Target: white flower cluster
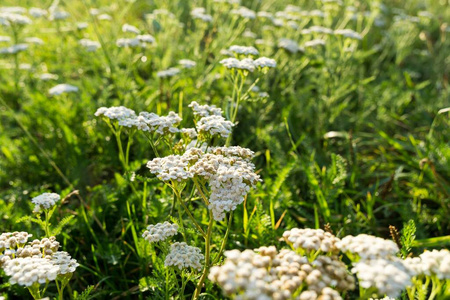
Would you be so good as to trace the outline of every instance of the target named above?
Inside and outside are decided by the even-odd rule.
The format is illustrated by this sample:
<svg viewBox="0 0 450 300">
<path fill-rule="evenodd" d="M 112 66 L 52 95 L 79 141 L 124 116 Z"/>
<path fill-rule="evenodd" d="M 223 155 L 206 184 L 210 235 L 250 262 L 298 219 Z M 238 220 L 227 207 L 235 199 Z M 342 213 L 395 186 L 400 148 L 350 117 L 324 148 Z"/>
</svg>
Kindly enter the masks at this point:
<svg viewBox="0 0 450 300">
<path fill-rule="evenodd" d="M 197 7 L 192 10 L 191 13 L 190 13 L 193 19 L 198 19 L 204 22 L 205 22 L 209 23 L 213 21 L 213 17 L 211 15 L 207 14 L 206 13 L 206 9 L 202 7 Z"/>
<path fill-rule="evenodd" d="M 44 9 L 33 7 L 29 9 L 28 12 L 32 17 L 39 18 L 46 16 L 48 13 L 48 11 Z"/>
<path fill-rule="evenodd" d="M 135 36 L 131 38 L 120 38 L 116 40 L 116 46 L 121 48 L 126 47 L 133 48 L 140 47 L 144 48 L 149 44 L 155 43 L 155 40 L 153 36 L 149 34 L 141 34 L 141 31 L 136 27 L 132 25 L 128 24 L 124 24 L 122 27 L 122 32 L 135 34 Z M 98 19 L 105 20 L 110 20 L 111 16 L 104 14 L 98 16 Z"/>
<path fill-rule="evenodd" d="M 34 212 L 39 212 L 42 210 L 46 210 L 52 208 L 60 199 L 60 195 L 59 195 L 55 193 L 44 193 L 36 197 L 32 198 L 32 203 L 35 204 Z"/>
<path fill-rule="evenodd" d="M 0 54 L 14 54 L 25 51 L 29 48 L 29 45 L 21 43 L 22 44 L 18 44 L 8 47 L 6 47 L 0 48 Z"/>
<path fill-rule="evenodd" d="M 79 44 L 86 49 L 86 51 L 90 52 L 94 52 L 101 47 L 101 44 L 99 42 L 90 40 L 88 39 L 81 39 L 80 41 L 79 39 Z"/>
<path fill-rule="evenodd" d="M 330 35 L 334 33 L 334 32 L 332 29 L 320 26 L 311 26 L 311 27 L 304 29 L 301 32 L 301 34 L 313 34 L 311 33 L 325 34 Z"/>
<path fill-rule="evenodd" d="M 306 288 L 298 299 L 341 299 L 339 292 L 329 287 L 331 285 L 336 286 L 341 292 L 354 288 L 354 279 L 346 270 L 345 264 L 329 257 L 323 257 L 312 264 L 308 262 L 307 258 L 299 255 L 292 251 L 284 249 L 279 252 L 273 245 L 269 247 L 262 247 L 253 251 L 248 249 L 243 251 L 233 250 L 225 252 L 226 259 L 223 265 L 212 267 L 208 278 L 218 284 L 227 296 L 235 297 L 232 299 L 292 299 L 301 287 Z"/>
<path fill-rule="evenodd" d="M 12 284 L 17 284 L 29 287 L 36 283 L 43 284 L 49 281 L 55 280 L 58 274 L 59 267 L 53 264 L 52 264 L 50 260 L 43 258 L 39 258 L 28 257 L 24 258 L 18 258 L 7 261 L 4 265 L 3 269 L 6 275 L 10 276 L 9 283 Z"/>
<path fill-rule="evenodd" d="M 319 46 L 325 46 L 326 44 L 325 40 L 321 39 L 313 39 L 315 40 L 308 41 L 303 44 L 304 47 L 307 48 L 313 48 Z"/>
<path fill-rule="evenodd" d="M 226 138 L 231 134 L 234 124 L 230 121 L 226 120 L 224 117 L 216 115 L 209 116 L 203 117 L 197 122 L 196 127 L 199 134 L 215 136 L 216 135 Z"/>
<path fill-rule="evenodd" d="M 5 26 L 18 25 L 27 25 L 32 23 L 31 19 L 19 13 L 11 12 L 0 12 L 0 24 Z"/>
<path fill-rule="evenodd" d="M 136 27 L 132 25 L 128 24 L 124 24 L 122 27 L 122 32 L 127 32 L 137 34 L 137 35 L 141 33 L 139 29 Z"/>
<path fill-rule="evenodd" d="M 278 48 L 281 48 L 291 53 L 295 54 L 300 51 L 302 52 L 305 50 L 300 47 L 299 46 L 297 42 L 293 40 L 284 38 L 282 38 L 278 40 Z"/>
<path fill-rule="evenodd" d="M 272 59 L 270 59 L 266 57 L 261 57 L 255 60 L 251 58 L 245 58 L 241 60 L 240 60 L 236 58 L 227 58 L 220 61 L 220 63 L 224 66 L 229 69 L 238 69 L 247 71 L 251 72 L 255 71 L 256 68 L 272 68 L 276 67 L 276 61 Z"/>
<path fill-rule="evenodd" d="M 182 59 L 178 62 L 183 68 L 188 69 L 190 69 L 195 67 L 196 66 L 196 62 L 188 59 Z"/>
<path fill-rule="evenodd" d="M 54 236 L 53 236 L 49 238 L 44 238 L 40 240 L 36 239 L 31 242 L 30 245 L 33 248 L 40 248 L 44 256 L 50 256 L 54 254 L 58 249 L 60 247 L 60 243 L 58 242 Z"/>
<path fill-rule="evenodd" d="M 178 225 L 176 224 L 172 224 L 166 221 L 166 222 L 162 223 L 158 223 L 154 225 L 150 225 L 148 226 L 146 232 L 145 230 L 142 236 L 142 237 L 150 243 L 163 241 L 167 239 L 168 237 L 176 235 L 178 230 Z"/>
<path fill-rule="evenodd" d="M 118 106 L 120 107 L 108 107 L 110 108 L 102 107 L 98 108 L 95 114 L 95 116 L 104 116 L 112 120 L 119 120 L 127 118 L 133 117 L 136 115 L 134 111 L 123 106 Z"/>
<path fill-rule="evenodd" d="M 210 105 L 199 105 L 196 101 L 192 101 L 188 106 L 193 110 L 194 116 L 205 117 L 213 115 L 221 116 L 223 112 L 221 108 L 219 108 L 214 105 L 208 106 Z"/>
<path fill-rule="evenodd" d="M 236 206 L 242 203 L 246 194 L 260 179 L 258 175 L 254 173 L 255 166 L 249 160 L 236 156 L 231 156 L 227 157 L 222 155 L 207 153 L 202 156 L 190 169 L 193 174 L 204 178 L 209 181 L 209 185 L 211 189 L 211 193 L 209 201 L 209 209 L 211 209 L 215 220 L 223 220 L 226 212 L 236 209 Z M 228 154 L 232 154 L 231 150 Z"/>
<path fill-rule="evenodd" d="M 370 235 L 365 234 L 361 234 L 357 236 L 346 236 L 339 241 L 336 245 L 341 251 L 345 253 L 347 252 L 358 255 L 362 260 L 372 259 L 379 258 L 384 258 L 394 256 L 399 250 L 397 245 L 393 241 L 384 239 Z"/>
<path fill-rule="evenodd" d="M 164 70 L 157 72 L 157 77 L 160 78 L 169 78 L 179 74 L 180 73 L 180 69 L 176 68 L 170 68 L 166 70 Z"/>
<path fill-rule="evenodd" d="M 149 168 L 152 174 L 156 174 L 159 179 L 163 181 L 176 181 L 180 182 L 187 179 L 193 177 L 192 173 L 188 170 L 188 163 L 184 156 L 176 155 L 170 155 L 170 156 L 159 158 L 155 158 L 147 163 L 147 168 Z"/>
<path fill-rule="evenodd" d="M 249 55 L 259 55 L 259 51 L 255 48 L 251 46 L 244 46 L 234 45 L 229 47 L 228 51 L 232 52 L 236 54 Z"/>
<path fill-rule="evenodd" d="M 215 147 L 210 150 L 212 154 L 221 155 L 227 157 L 239 157 L 243 159 L 248 161 L 252 159 L 253 158 L 255 153 L 252 150 L 238 146 L 232 146 L 228 147 Z"/>
<path fill-rule="evenodd" d="M 335 35 L 339 35 L 343 36 L 347 38 L 359 40 L 362 40 L 362 36 L 358 33 L 350 29 L 337 29 L 339 30 L 335 30 L 334 33 Z"/>
<path fill-rule="evenodd" d="M 51 262 L 53 265 L 58 267 L 57 275 L 62 275 L 74 273 L 76 269 L 79 265 L 76 259 L 71 258 L 71 257 L 67 252 L 61 251 L 59 251 L 54 253 L 51 257 Z"/>
<path fill-rule="evenodd" d="M 12 249 L 23 246 L 27 243 L 29 238 L 33 236 L 32 235 L 26 232 L 8 232 L 6 233 L 2 233 L 0 236 L 0 252 L 1 252 L 6 249 Z"/>
<path fill-rule="evenodd" d="M 250 19 L 254 19 L 256 18 L 256 14 L 255 11 L 251 10 L 246 7 L 242 6 L 241 6 L 237 9 L 235 9 L 231 10 L 231 14 L 237 15 L 242 17 L 245 18 Z"/>
<path fill-rule="evenodd" d="M 418 257 L 410 258 L 406 258 L 405 261 L 409 268 L 414 271 L 415 275 L 437 276 L 441 280 L 446 280 L 450 279 L 450 251 L 447 249 L 437 250 L 435 249 L 431 251 L 426 251 Z"/>
<path fill-rule="evenodd" d="M 296 250 L 300 249 L 307 252 L 320 250 L 325 253 L 329 252 L 334 253 L 338 253 L 339 249 L 336 245 L 340 240 L 332 234 L 321 229 L 314 229 L 306 228 L 304 229 L 294 228 L 284 232 L 282 239 Z"/>
<path fill-rule="evenodd" d="M 373 287 L 377 289 L 379 295 L 386 295 L 389 297 L 398 297 L 405 288 L 410 285 L 413 274 L 411 271 L 402 260 L 396 257 L 387 258 L 379 258 L 364 260 L 355 263 L 351 271 L 357 275 L 360 286 L 367 289 Z"/>
<path fill-rule="evenodd" d="M 173 244 L 172 243 L 170 253 L 166 256 L 164 264 L 168 267 L 171 266 L 178 267 L 180 270 L 184 268 L 192 268 L 200 271 L 202 267 L 201 262 L 204 258 L 204 256 L 199 248 L 187 245 L 185 242 L 177 242 Z"/>
<path fill-rule="evenodd" d="M 49 93 L 51 96 L 55 96 L 60 95 L 65 93 L 78 92 L 79 90 L 79 88 L 75 86 L 68 84 L 59 84 L 54 87 L 50 89 L 49 88 Z"/>
</svg>

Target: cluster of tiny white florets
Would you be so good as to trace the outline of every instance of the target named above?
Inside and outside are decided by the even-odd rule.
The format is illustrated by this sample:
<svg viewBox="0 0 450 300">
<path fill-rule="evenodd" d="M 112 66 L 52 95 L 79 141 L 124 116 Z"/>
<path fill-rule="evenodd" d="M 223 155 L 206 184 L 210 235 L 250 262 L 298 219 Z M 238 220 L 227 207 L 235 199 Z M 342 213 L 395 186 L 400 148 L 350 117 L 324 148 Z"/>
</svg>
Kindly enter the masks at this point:
<svg viewBox="0 0 450 300">
<path fill-rule="evenodd" d="M 221 116 L 223 112 L 221 108 L 219 108 L 214 105 L 201 105 L 196 102 L 197 101 L 192 101 L 188 106 L 193 109 L 194 116 L 203 117 L 205 117 L 213 115 Z"/>
<path fill-rule="evenodd" d="M 54 88 L 49 89 L 49 94 L 52 96 L 56 96 L 61 95 L 67 93 L 75 93 L 79 91 L 79 88 L 73 85 L 67 84 L 59 84 L 53 87 Z"/>
<path fill-rule="evenodd" d="M 127 33 L 131 33 L 135 35 L 134 37 L 130 38 L 120 38 L 116 40 L 116 43 L 117 47 L 121 48 L 126 47 L 133 48 L 140 47 L 144 48 L 145 47 L 149 44 L 151 44 L 155 43 L 155 39 L 152 35 L 148 34 L 139 34 L 142 32 L 138 28 L 132 25 L 128 24 L 124 24 L 122 27 L 122 32 Z M 104 14 L 99 16 L 99 19 L 106 16 L 111 17 L 109 16 Z"/>
<path fill-rule="evenodd" d="M 255 19 L 256 17 L 256 12 L 244 6 L 241 6 L 237 9 L 235 9 L 231 10 L 231 14 L 237 15 L 248 19 Z"/>
<path fill-rule="evenodd" d="M 224 66 L 229 69 L 236 69 L 243 70 L 251 72 L 255 71 L 256 68 L 272 68 L 276 67 L 276 61 L 265 57 L 261 57 L 255 60 L 251 58 L 245 58 L 241 60 L 240 60 L 236 58 L 227 58 L 220 61 L 220 63 Z"/>
<path fill-rule="evenodd" d="M 245 160 L 249 160 L 253 158 L 255 153 L 251 150 L 247 148 L 243 148 L 239 146 L 232 146 L 228 147 L 215 147 L 210 150 L 210 152 L 217 155 L 221 155 L 227 157 L 239 157 Z"/>
<path fill-rule="evenodd" d="M 142 236 L 142 237 L 150 243 L 163 241 L 167 239 L 168 237 L 176 235 L 178 230 L 178 225 L 176 224 L 172 224 L 166 221 L 166 222 L 162 223 L 158 223 L 154 225 L 153 224 L 148 226 L 146 232 L 145 230 Z"/>
<path fill-rule="evenodd" d="M 169 78 L 179 74 L 180 73 L 180 69 L 176 68 L 171 68 L 157 72 L 157 77 L 160 78 Z"/>
<path fill-rule="evenodd" d="M 293 40 L 284 38 L 282 38 L 278 40 L 278 47 L 283 49 L 289 52 L 294 54 L 300 51 L 303 51 L 299 46 L 297 42 Z"/>
<path fill-rule="evenodd" d="M 0 236 L 0 254 L 3 250 L 8 249 L 12 249 L 23 246 L 27 243 L 29 238 L 33 236 L 32 235 L 26 232 L 8 232 L 6 233 L 2 233 Z"/>
<path fill-rule="evenodd" d="M 191 11 L 190 13 L 193 19 L 198 19 L 204 22 L 206 22 L 208 23 L 213 21 L 213 17 L 211 15 L 207 14 L 206 13 L 206 9 L 202 7 L 197 7 L 192 10 Z"/>
<path fill-rule="evenodd" d="M 36 283 L 43 284 L 49 281 L 55 280 L 58 274 L 59 268 L 58 266 L 53 264 L 49 259 L 43 258 L 25 257 L 27 258 L 18 258 L 7 261 L 4 265 L 3 269 L 6 275 L 10 276 L 9 283 L 12 284 L 16 284 L 29 287 Z"/>
<path fill-rule="evenodd" d="M 247 55 L 259 55 L 259 52 L 255 47 L 251 46 L 245 46 L 233 45 L 229 47 L 228 51 L 240 55 L 238 54 Z"/>
<path fill-rule="evenodd" d="M 21 14 L 12 12 L 0 12 L 0 25 L 8 26 L 15 25 L 27 25 L 32 23 L 31 19 Z"/>
<path fill-rule="evenodd" d="M 182 59 L 178 62 L 183 68 L 188 69 L 190 69 L 195 67 L 197 63 L 194 61 L 187 59 Z"/>
<path fill-rule="evenodd" d="M 388 257 L 393 256 L 399 251 L 398 246 L 392 241 L 370 235 L 365 234 L 361 234 L 357 236 L 346 236 L 336 243 L 336 245 L 341 251 L 345 253 L 349 252 L 349 253 L 358 255 L 362 260 L 378 258 L 384 258 Z"/>
<path fill-rule="evenodd" d="M 308 284 L 308 289 L 311 290 L 320 291 L 326 287 L 333 287 L 339 291 L 347 291 L 355 289 L 355 280 L 353 276 L 349 273 L 345 264 L 336 256 L 322 256 L 317 257 L 311 264 L 315 270 L 310 273 L 306 279 L 306 281 Z"/>
<path fill-rule="evenodd" d="M 196 123 L 197 132 L 204 135 L 216 136 L 220 136 L 226 138 L 231 134 L 234 124 L 230 121 L 226 120 L 224 117 L 216 115 L 209 116 L 203 117 Z"/>
<path fill-rule="evenodd" d="M 32 198 L 32 203 L 35 204 L 34 212 L 39 212 L 42 210 L 47 210 L 53 207 L 60 199 L 60 195 L 59 195 L 55 193 L 44 193 L 36 197 Z"/>
<path fill-rule="evenodd" d="M 339 30 L 335 30 L 334 33 L 335 35 L 339 35 L 343 36 L 347 38 L 359 40 L 362 40 L 362 36 L 358 33 L 350 29 L 337 29 Z"/>
<path fill-rule="evenodd" d="M 86 49 L 86 51 L 90 52 L 94 52 L 101 47 L 101 45 L 98 41 L 94 41 L 87 39 L 81 39 L 80 41 L 79 39 L 79 44 Z"/>
<path fill-rule="evenodd" d="M 208 180 L 211 191 L 209 202 L 209 209 L 211 209 L 215 220 L 223 220 L 226 212 L 236 209 L 236 206 L 242 203 L 246 194 L 260 179 L 258 175 L 254 173 L 254 165 L 250 161 L 237 156 L 226 157 L 222 155 L 208 153 L 203 155 L 190 169 L 193 174 L 204 178 Z M 222 148 L 222 151 L 227 151 Z"/>
<path fill-rule="evenodd" d="M 79 265 L 76 259 L 71 258 L 71 257 L 68 252 L 61 251 L 59 251 L 52 254 L 51 258 L 51 262 L 53 265 L 58 267 L 58 271 L 57 274 L 60 275 L 64 275 L 74 273 L 76 269 Z"/>
<path fill-rule="evenodd" d="M 147 163 L 147 167 L 149 168 L 151 173 L 156 174 L 159 179 L 163 181 L 178 181 L 180 182 L 189 178 L 193 176 L 188 167 L 188 161 L 185 160 L 183 156 L 177 155 L 170 155 L 170 156 L 159 158 L 155 158 Z"/>
<path fill-rule="evenodd" d="M 284 232 L 283 235 L 283 239 L 296 250 L 302 250 L 307 252 L 316 251 L 321 250 L 319 251 L 325 252 L 338 253 L 339 249 L 336 245 L 340 240 L 332 234 L 321 229 L 314 229 L 306 228 L 304 229 L 294 228 Z"/>
<path fill-rule="evenodd" d="M 377 258 L 365 260 L 361 260 L 353 265 L 352 272 L 356 274 L 358 278 L 360 286 L 367 289 L 373 287 L 377 289 L 379 295 L 386 295 L 390 297 L 398 297 L 405 288 L 411 285 L 411 280 L 414 274 L 413 273 L 402 260 L 396 257 L 391 257 L 389 258 Z"/>
<path fill-rule="evenodd" d="M 123 106 L 115 107 L 113 105 L 113 107 L 106 108 L 108 107 L 102 107 L 98 108 L 95 114 L 95 116 L 104 116 L 112 120 L 119 120 L 135 116 L 136 114 L 134 111 Z"/>
<path fill-rule="evenodd" d="M 410 269 L 414 272 L 416 276 L 424 275 L 427 276 L 432 276 L 434 275 L 441 280 L 445 280 L 450 279 L 450 251 L 447 249 L 437 250 L 435 249 L 431 251 L 426 251 L 418 257 L 410 258 L 406 258 L 405 262 Z"/>
<path fill-rule="evenodd" d="M 50 256 L 54 254 L 59 248 L 60 247 L 60 243 L 58 242 L 54 236 L 48 238 L 44 238 L 40 240 L 36 239 L 31 242 L 30 246 L 34 248 L 40 248 L 44 256 Z"/>
<path fill-rule="evenodd" d="M 172 243 L 170 253 L 166 256 L 164 265 L 168 267 L 171 266 L 178 267 L 180 270 L 184 268 L 192 268 L 200 271 L 202 267 L 201 262 L 204 258 L 204 256 L 199 248 L 187 245 L 185 242 L 177 242 L 173 244 Z"/>
</svg>

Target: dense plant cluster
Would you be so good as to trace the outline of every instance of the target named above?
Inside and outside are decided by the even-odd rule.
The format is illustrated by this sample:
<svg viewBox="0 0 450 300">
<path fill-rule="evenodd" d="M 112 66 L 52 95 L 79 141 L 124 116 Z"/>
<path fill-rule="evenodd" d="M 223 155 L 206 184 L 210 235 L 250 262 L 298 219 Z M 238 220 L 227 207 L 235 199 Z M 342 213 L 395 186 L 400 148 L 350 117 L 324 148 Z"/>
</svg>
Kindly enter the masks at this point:
<svg viewBox="0 0 450 300">
<path fill-rule="evenodd" d="M 283 1 L 217 0 L 193 1 L 99 0 L 2 0 L 0 10 L 0 299 L 153 299 L 320 300 L 359 299 L 436 300 L 450 298 L 449 208 L 450 182 L 449 86 L 450 12 L 446 1 L 317 0 Z"/>
</svg>

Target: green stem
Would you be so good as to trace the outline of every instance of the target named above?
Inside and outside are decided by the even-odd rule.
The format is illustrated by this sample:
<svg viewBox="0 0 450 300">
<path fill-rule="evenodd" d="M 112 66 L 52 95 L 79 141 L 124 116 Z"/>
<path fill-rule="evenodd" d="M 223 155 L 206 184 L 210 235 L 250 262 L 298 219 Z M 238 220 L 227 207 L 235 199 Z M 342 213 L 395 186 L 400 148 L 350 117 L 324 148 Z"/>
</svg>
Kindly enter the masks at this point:
<svg viewBox="0 0 450 300">
<path fill-rule="evenodd" d="M 214 224 L 213 221 L 214 221 L 211 209 L 209 212 L 209 217 L 210 217 L 207 234 L 205 238 L 205 263 L 203 271 L 199 281 L 194 292 L 192 300 L 198 299 L 199 296 L 202 289 L 203 284 L 208 274 L 210 266 L 210 244 L 211 240 L 212 230 Z"/>
<path fill-rule="evenodd" d="M 44 210 L 45 218 L 45 234 L 48 239 L 50 237 L 49 224 L 48 211 L 46 210 Z"/>
<path fill-rule="evenodd" d="M 220 259 L 225 248 L 226 243 L 228 238 L 231 226 L 233 215 L 233 211 L 231 211 L 230 214 L 228 221 L 226 232 L 221 245 L 217 256 L 214 260 L 212 264 L 213 265 L 215 265 Z"/>
<path fill-rule="evenodd" d="M 189 217 L 193 222 L 195 226 L 199 231 L 202 235 L 204 238 L 206 235 L 205 233 L 193 216 L 190 211 L 182 200 L 181 197 L 181 196 L 178 191 L 178 190 L 171 186 L 175 193 L 177 194 L 176 197 L 186 212 Z"/>
</svg>

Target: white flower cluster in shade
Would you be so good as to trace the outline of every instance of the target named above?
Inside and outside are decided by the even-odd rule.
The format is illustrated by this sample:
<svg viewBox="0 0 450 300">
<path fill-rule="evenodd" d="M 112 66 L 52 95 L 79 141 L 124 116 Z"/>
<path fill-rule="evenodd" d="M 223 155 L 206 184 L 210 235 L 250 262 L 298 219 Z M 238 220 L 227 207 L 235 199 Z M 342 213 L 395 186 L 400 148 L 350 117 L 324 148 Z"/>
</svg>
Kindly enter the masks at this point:
<svg viewBox="0 0 450 300">
<path fill-rule="evenodd" d="M 185 242 L 177 242 L 171 245 L 170 253 L 166 256 L 164 264 L 165 266 L 169 267 L 171 266 L 179 268 L 180 271 L 184 268 L 192 268 L 200 271 L 202 267 L 201 261 L 204 260 L 204 256 L 199 248 L 187 245 Z"/>
<path fill-rule="evenodd" d="M 157 72 L 157 74 L 156 74 L 158 78 L 169 78 L 178 75 L 180 73 L 180 69 L 176 68 L 171 68 Z"/>
<path fill-rule="evenodd" d="M 370 235 L 365 234 L 361 234 L 357 236 L 348 235 L 344 237 L 336 244 L 339 249 L 344 253 L 349 252 L 357 255 L 363 260 L 379 258 L 384 258 L 394 256 L 399 250 L 397 245 L 391 240 L 387 240 L 377 237 Z"/>
<path fill-rule="evenodd" d="M 321 229 L 314 229 L 306 228 L 304 229 L 294 228 L 284 232 L 282 239 L 296 250 L 302 250 L 307 252 L 316 251 L 320 250 L 325 253 L 338 253 L 339 249 L 336 245 L 340 240 L 332 234 Z"/>
<path fill-rule="evenodd" d="M 320 46 L 325 46 L 326 44 L 325 40 L 321 39 L 313 39 L 315 40 L 308 41 L 303 44 L 304 47 L 307 48 L 312 48 Z"/>
<path fill-rule="evenodd" d="M 141 33 L 141 31 L 136 27 L 132 25 L 128 24 L 124 24 L 122 27 L 122 32 L 127 32 L 137 34 L 137 35 Z"/>
<path fill-rule="evenodd" d="M 32 17 L 36 18 L 40 18 L 46 16 L 48 13 L 48 11 L 44 9 L 40 8 L 33 7 L 29 9 L 28 12 Z"/>
<path fill-rule="evenodd" d="M 41 39 L 37 37 L 28 37 L 24 39 L 26 43 L 30 44 L 39 45 L 43 45 L 44 43 L 45 42 Z"/>
<path fill-rule="evenodd" d="M 188 59 L 182 59 L 178 62 L 183 68 L 188 69 L 190 69 L 195 67 L 196 66 L 196 62 Z"/>
<path fill-rule="evenodd" d="M 129 38 L 120 38 L 116 40 L 116 46 L 120 48 L 128 47 L 129 48 L 133 48 L 140 47 L 145 48 L 147 45 L 155 43 L 155 39 L 152 35 L 148 34 L 141 34 L 141 30 L 134 26 L 129 24 L 124 24 L 122 27 L 122 32 L 134 34 L 136 36 Z M 104 16 L 104 17 L 108 16 L 110 18 L 104 18 L 108 20 L 112 17 L 108 15 L 99 15 L 98 18 L 100 19 Z"/>
<path fill-rule="evenodd" d="M 346 291 L 354 288 L 354 279 L 347 271 L 344 264 L 329 257 L 324 257 L 312 263 L 308 262 L 307 258 L 299 255 L 292 251 L 285 249 L 279 251 L 273 246 L 251 250 L 247 249 L 242 252 L 238 250 L 225 251 L 226 258 L 223 265 L 212 267 L 208 278 L 218 284 L 223 290 L 225 295 L 230 296 L 234 299 L 293 299 L 294 295 L 303 287 L 302 294 L 297 299 L 342 299 L 337 290 L 331 289 L 328 285 L 334 285 L 339 291 Z"/>
<path fill-rule="evenodd" d="M 334 31 L 335 36 L 336 35 L 340 35 L 343 36 L 347 38 L 359 40 L 362 40 L 362 36 L 358 33 L 357 32 L 350 29 L 338 29 Z"/>
<path fill-rule="evenodd" d="M 447 249 L 437 250 L 435 249 L 431 251 L 426 251 L 418 257 L 410 258 L 406 258 L 405 262 L 408 266 L 417 276 L 421 275 L 430 276 L 436 276 L 440 280 L 446 280 L 450 279 L 450 251 Z"/>
<path fill-rule="evenodd" d="M 177 155 L 172 155 L 160 158 L 155 158 L 147 163 L 147 168 L 149 168 L 151 173 L 157 175 L 158 179 L 166 182 L 171 181 L 176 181 L 180 182 L 187 179 L 193 177 L 192 172 L 188 168 L 188 162 L 183 156 Z"/>
<path fill-rule="evenodd" d="M 195 128 L 182 128 L 180 131 L 181 133 L 185 135 L 191 139 L 195 139 L 197 137 L 197 133 Z"/>
<path fill-rule="evenodd" d="M 205 117 L 213 115 L 221 116 L 223 112 L 221 108 L 219 108 L 214 105 L 201 105 L 196 102 L 197 101 L 192 101 L 188 106 L 193 110 L 194 116 Z"/>
<path fill-rule="evenodd" d="M 254 72 L 256 68 L 272 68 L 276 67 L 276 61 L 265 57 L 261 57 L 255 60 L 251 58 L 245 58 L 241 60 L 240 60 L 236 58 L 227 58 L 220 61 L 220 63 L 224 66 L 229 69 L 236 69 L 243 70 L 251 72 Z"/>
<path fill-rule="evenodd" d="M 31 24 L 32 20 L 26 16 L 23 15 L 19 13 L 11 12 L 0 12 L 0 25 L 8 26 L 15 25 L 22 25 L 20 26 Z"/>
<path fill-rule="evenodd" d="M 8 36 L 0 36 L 0 42 L 10 42 L 11 40 L 12 39 Z"/>
<path fill-rule="evenodd" d="M 414 274 L 406 265 L 402 260 L 396 257 L 391 257 L 387 258 L 378 258 L 365 260 L 361 260 L 353 265 L 352 272 L 357 274 L 360 286 L 366 289 L 373 287 L 377 289 L 379 295 L 386 295 L 389 297 L 398 297 L 406 287 L 412 284 L 411 280 Z"/>
<path fill-rule="evenodd" d="M 202 7 L 197 7 L 193 9 L 192 9 L 190 13 L 193 19 L 197 19 L 207 23 L 209 23 L 213 21 L 213 17 L 211 15 L 207 14 L 206 13 L 206 9 Z"/>
<path fill-rule="evenodd" d="M 86 51 L 90 52 L 94 52 L 101 47 L 101 45 L 98 41 L 94 41 L 87 39 L 81 39 L 80 41 L 79 39 L 79 44 L 86 49 Z"/>
<path fill-rule="evenodd" d="M 34 212 L 39 212 L 42 210 L 46 210 L 52 208 L 60 199 L 60 195 L 59 195 L 55 193 L 44 193 L 36 197 L 32 198 L 32 203 L 35 204 Z"/>
<path fill-rule="evenodd" d="M 21 44 L 12 45 L 14 46 L 0 48 L 0 54 L 16 54 L 20 52 L 26 51 L 29 47 L 29 45 L 28 44 L 20 43 Z"/>
<path fill-rule="evenodd" d="M 304 49 L 300 47 L 296 41 L 290 39 L 282 38 L 278 40 L 278 48 L 281 48 L 293 54 L 295 54 L 300 51 L 301 52 L 305 51 L 304 50 Z"/>
<path fill-rule="evenodd" d="M 148 226 L 146 232 L 145 230 L 142 236 L 142 237 L 150 243 L 163 241 L 167 239 L 168 237 L 176 235 L 178 230 L 178 226 L 177 224 L 173 224 L 166 221 L 166 222 L 162 223 L 158 223 L 154 225 L 152 224 Z"/>
<path fill-rule="evenodd" d="M 245 46 L 233 45 L 229 47 L 228 51 L 229 51 L 236 54 L 251 55 L 259 55 L 259 52 L 255 47 L 251 46 Z"/>
<path fill-rule="evenodd" d="M 52 96 L 63 95 L 61 94 L 67 93 L 78 92 L 79 90 L 79 88 L 75 86 L 68 84 L 59 84 L 54 87 L 50 89 L 49 90 L 49 94 Z"/>
<path fill-rule="evenodd" d="M 332 29 L 321 26 L 318 26 L 316 25 L 302 30 L 301 33 L 302 34 L 313 34 L 311 33 L 325 34 L 330 35 L 334 33 L 334 32 Z"/>
</svg>

